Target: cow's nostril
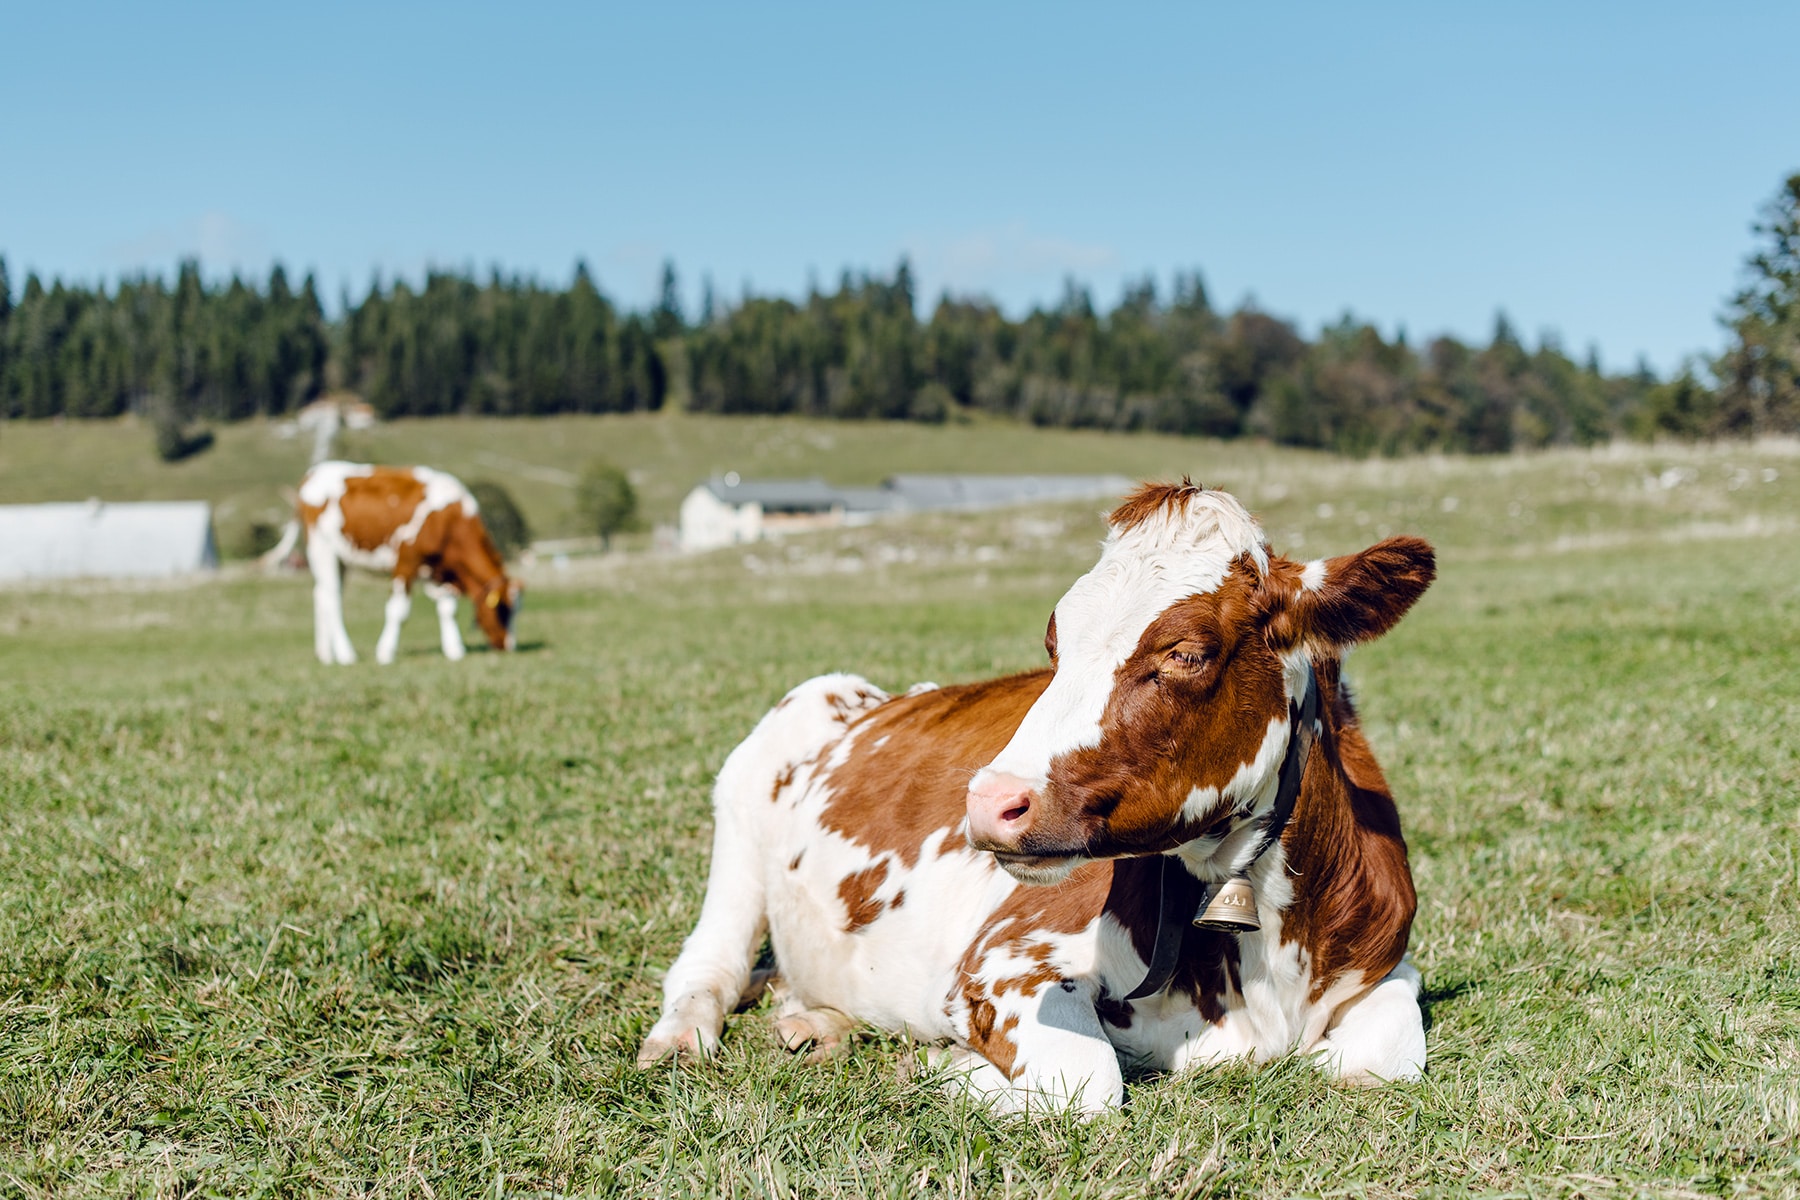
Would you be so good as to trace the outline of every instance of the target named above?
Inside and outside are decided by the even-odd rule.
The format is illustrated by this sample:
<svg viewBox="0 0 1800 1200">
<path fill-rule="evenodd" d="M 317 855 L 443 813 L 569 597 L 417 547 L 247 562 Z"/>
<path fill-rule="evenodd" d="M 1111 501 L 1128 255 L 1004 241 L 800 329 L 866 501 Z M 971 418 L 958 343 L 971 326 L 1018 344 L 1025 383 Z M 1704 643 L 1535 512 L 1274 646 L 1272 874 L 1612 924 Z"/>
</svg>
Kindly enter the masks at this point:
<svg viewBox="0 0 1800 1200">
<path fill-rule="evenodd" d="M 1015 805 L 1004 810 L 1001 814 L 1001 820 L 1008 822 L 1013 822 L 1019 820 L 1029 811 L 1030 803 L 1028 796 L 1019 796 Z"/>
</svg>

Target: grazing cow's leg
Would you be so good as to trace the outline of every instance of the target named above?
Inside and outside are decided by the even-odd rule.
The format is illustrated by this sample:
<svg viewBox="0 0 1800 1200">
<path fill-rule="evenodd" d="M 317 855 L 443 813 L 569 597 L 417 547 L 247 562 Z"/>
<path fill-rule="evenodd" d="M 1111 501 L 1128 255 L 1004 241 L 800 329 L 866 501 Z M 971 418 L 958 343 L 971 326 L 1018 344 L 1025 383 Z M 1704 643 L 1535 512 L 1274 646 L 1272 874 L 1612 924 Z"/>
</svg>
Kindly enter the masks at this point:
<svg viewBox="0 0 1800 1200">
<path fill-rule="evenodd" d="M 1088 986 L 1071 980 L 1042 984 L 1037 992 L 996 998 L 994 1020 L 988 1028 L 970 1030 L 973 1051 L 953 1051 L 947 1064 L 970 1094 L 1003 1112 L 1043 1111 L 1069 1108 L 1089 1115 L 1119 1107 L 1123 1100 L 1123 1076 L 1117 1052 L 1105 1033 Z M 1010 1058 L 1013 1067 L 1010 1079 L 993 1060 Z"/>
<path fill-rule="evenodd" d="M 376 647 L 376 661 L 381 664 L 391 664 L 396 657 L 401 628 L 410 613 L 411 605 L 411 595 L 410 580 L 396 577 L 392 583 L 392 591 L 384 609 L 385 623 Z"/>
<path fill-rule="evenodd" d="M 1423 1074 L 1426 1052 L 1422 1015 L 1418 1001 L 1422 980 L 1412 962 L 1404 960 L 1375 987 L 1337 1010 L 1317 1054 L 1326 1070 L 1347 1083 L 1370 1085 L 1388 1081 L 1417 1079 Z"/>
<path fill-rule="evenodd" d="M 858 677 L 838 674 L 814 678 L 791 690 L 724 762 L 714 788 L 714 831 L 711 866 L 700 918 L 665 977 L 663 1010 L 640 1049 L 638 1064 L 645 1067 L 670 1056 L 711 1054 L 717 1047 L 725 1015 L 734 1008 L 751 977 L 753 963 L 768 926 L 765 893 L 767 827 L 778 809 L 770 798 L 779 793 L 778 778 L 840 736 L 856 715 L 888 699 L 883 692 Z"/>
<path fill-rule="evenodd" d="M 308 537 L 307 556 L 314 578 L 315 638 L 315 654 L 326 665 L 355 663 L 356 656 L 343 621 L 343 588 L 342 569 L 335 552 L 324 544 L 325 538 Z"/>
<path fill-rule="evenodd" d="M 427 593 L 434 602 L 439 620 L 442 649 L 445 657 L 452 661 L 459 661 L 465 656 L 466 650 L 457 618 L 457 608 L 458 594 L 454 588 L 435 583 L 426 585 Z"/>
</svg>

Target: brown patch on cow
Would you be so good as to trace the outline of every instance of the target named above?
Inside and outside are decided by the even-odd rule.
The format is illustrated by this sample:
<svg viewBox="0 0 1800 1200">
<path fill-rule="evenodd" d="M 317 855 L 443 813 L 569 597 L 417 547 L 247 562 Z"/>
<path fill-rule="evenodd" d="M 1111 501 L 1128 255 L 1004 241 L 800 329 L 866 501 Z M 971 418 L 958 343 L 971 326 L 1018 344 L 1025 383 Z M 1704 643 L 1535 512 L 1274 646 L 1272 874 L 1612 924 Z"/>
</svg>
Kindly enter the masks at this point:
<svg viewBox="0 0 1800 1200">
<path fill-rule="evenodd" d="M 888 907 L 886 903 L 876 898 L 875 894 L 887 879 L 889 871 L 888 863 L 885 858 L 842 879 L 838 886 L 838 895 L 846 909 L 845 932 L 854 933 L 875 921 Z"/>
<path fill-rule="evenodd" d="M 791 871 L 797 870 L 800 866 L 804 855 L 804 850 L 796 853 L 788 865 L 788 869 Z"/>
<path fill-rule="evenodd" d="M 1023 997 L 1035 996 L 1044 986 L 1061 981 L 1066 977 L 1066 973 L 1054 966 L 1044 963 L 1021 974 L 998 980 L 993 984 L 993 993 L 996 997 L 1003 996 L 1010 992 L 1017 992 Z M 1044 951 L 1043 957 L 1048 958 L 1050 949 L 1046 946 L 1032 947 Z"/>
<path fill-rule="evenodd" d="M 1190 500 L 1207 490 L 1184 475 L 1179 484 L 1145 483 L 1138 486 L 1109 515 L 1108 522 L 1116 530 L 1128 530 L 1160 515 L 1177 515 L 1184 512 Z"/>
<path fill-rule="evenodd" d="M 779 801 L 781 796 L 794 782 L 798 767 L 797 763 L 790 762 L 775 778 L 770 797 L 772 803 Z"/>
<path fill-rule="evenodd" d="M 974 773 L 997 755 L 1049 681 L 1050 671 L 1042 670 L 980 683 L 947 687 L 892 699 L 864 713 L 855 725 L 856 752 L 824 778 L 831 793 L 820 818 L 823 827 L 875 853 L 892 852 L 907 869 L 916 865 L 923 841 L 937 830 L 959 827 L 965 815 L 967 786 Z M 964 845 L 960 833 L 950 833 L 946 850 Z"/>
<path fill-rule="evenodd" d="M 902 907 L 906 896 L 904 889 L 896 892 L 888 906 L 890 910 L 896 910 Z"/>
<path fill-rule="evenodd" d="M 1018 1023 L 1017 1015 L 1011 1015 L 997 1025 L 998 1014 L 996 1008 L 979 987 L 971 986 L 964 993 L 969 1015 L 969 1045 L 1011 1079 L 1015 1074 L 1017 1047 L 1011 1036 Z"/>
<path fill-rule="evenodd" d="M 345 479 L 343 493 L 338 503 L 343 516 L 343 535 L 353 545 L 365 551 L 372 551 L 389 544 L 394 534 L 408 523 L 426 494 L 426 486 L 412 471 L 400 468 L 376 467 L 366 476 L 351 476 Z"/>
<path fill-rule="evenodd" d="M 1339 684 L 1339 663 L 1316 664 L 1325 730 L 1314 746 L 1295 813 L 1283 837 L 1288 872 L 1296 878 L 1296 900 L 1283 915 L 1282 941 L 1297 941 L 1311 955 L 1312 999 L 1317 1001 L 1332 984 L 1352 971 L 1372 985 L 1395 967 L 1405 952 L 1417 902 L 1397 809 L 1347 696 Z"/>
</svg>

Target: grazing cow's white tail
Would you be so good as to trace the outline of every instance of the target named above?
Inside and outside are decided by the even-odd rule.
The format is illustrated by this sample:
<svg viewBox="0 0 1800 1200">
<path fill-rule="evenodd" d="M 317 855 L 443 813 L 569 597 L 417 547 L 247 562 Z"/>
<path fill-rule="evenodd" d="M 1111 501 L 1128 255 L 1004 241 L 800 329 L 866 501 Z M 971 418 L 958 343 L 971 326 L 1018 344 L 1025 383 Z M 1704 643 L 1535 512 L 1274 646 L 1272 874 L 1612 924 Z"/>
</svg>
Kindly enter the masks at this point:
<svg viewBox="0 0 1800 1200">
<path fill-rule="evenodd" d="M 301 529 L 300 522 L 297 517 L 289 520 L 284 527 L 281 538 L 275 546 L 258 559 L 259 565 L 265 570 L 277 569 L 292 551 L 299 539 Z"/>
</svg>

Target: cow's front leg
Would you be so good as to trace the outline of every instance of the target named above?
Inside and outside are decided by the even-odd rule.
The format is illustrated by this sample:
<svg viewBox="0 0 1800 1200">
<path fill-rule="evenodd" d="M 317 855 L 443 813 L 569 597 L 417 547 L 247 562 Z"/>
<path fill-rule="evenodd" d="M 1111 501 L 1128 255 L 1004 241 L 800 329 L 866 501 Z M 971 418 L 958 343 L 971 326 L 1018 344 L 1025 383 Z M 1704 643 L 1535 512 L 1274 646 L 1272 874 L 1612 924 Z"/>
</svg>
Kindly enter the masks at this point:
<svg viewBox="0 0 1800 1200">
<path fill-rule="evenodd" d="M 356 657 L 343 621 L 343 574 L 341 565 L 334 551 L 327 546 L 324 538 L 315 536 L 308 539 L 306 551 L 314 581 L 315 649 L 319 661 L 327 665 L 354 663 Z"/>
<path fill-rule="evenodd" d="M 465 655 L 466 649 L 457 620 L 457 608 L 458 594 L 454 588 L 439 584 L 429 584 L 427 591 L 435 605 L 439 621 L 442 649 L 446 658 L 452 661 L 461 660 Z"/>
<path fill-rule="evenodd" d="M 1040 984 L 1037 991 L 995 989 L 995 995 L 971 994 L 969 1048 L 956 1047 L 937 1060 L 972 1096 L 1003 1112 L 1045 1112 L 1072 1108 L 1079 1113 L 1094 1114 L 1119 1107 L 1123 1099 L 1123 1076 L 1116 1050 L 1106 1036 L 1088 986 L 1071 979 Z"/>
<path fill-rule="evenodd" d="M 1419 971 L 1406 959 L 1369 991 L 1337 1009 L 1317 1050 L 1320 1061 L 1330 1073 L 1348 1083 L 1367 1085 L 1420 1078 L 1425 1065 L 1426 1049 L 1421 1010 L 1418 1001 L 1422 981 Z"/>
<path fill-rule="evenodd" d="M 392 590 L 384 609 L 384 627 L 376 646 L 376 661 L 380 664 L 390 664 L 395 660 L 402 626 L 410 613 L 411 605 L 410 582 L 402 578 L 395 578 L 392 582 Z"/>
</svg>

